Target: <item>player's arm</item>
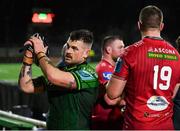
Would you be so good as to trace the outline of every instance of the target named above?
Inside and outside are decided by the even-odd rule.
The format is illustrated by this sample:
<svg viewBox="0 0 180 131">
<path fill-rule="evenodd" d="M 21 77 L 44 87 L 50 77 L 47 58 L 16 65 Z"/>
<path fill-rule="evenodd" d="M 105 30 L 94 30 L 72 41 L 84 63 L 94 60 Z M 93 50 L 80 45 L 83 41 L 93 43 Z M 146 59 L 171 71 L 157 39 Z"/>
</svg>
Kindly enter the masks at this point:
<svg viewBox="0 0 180 131">
<path fill-rule="evenodd" d="M 124 99 L 124 95 L 125 95 L 123 91 L 122 95 L 117 98 L 113 99 L 111 99 L 107 96 L 107 92 L 106 94 L 105 92 L 104 99 L 108 105 L 116 105 L 120 107 L 124 106 L 125 104 L 126 106 L 126 103 Z"/>
<path fill-rule="evenodd" d="M 19 86 L 21 90 L 27 93 L 39 93 L 44 91 L 45 89 L 45 83 L 42 82 L 44 82 L 42 77 L 36 78 L 37 79 L 32 79 L 32 65 L 31 67 L 33 60 L 32 51 L 31 53 L 28 49 L 25 53 L 25 55 L 23 59 L 23 64 L 20 71 L 18 82 Z"/>
<path fill-rule="evenodd" d="M 125 85 L 127 81 L 128 80 L 122 80 L 117 77 L 118 76 L 112 75 L 111 79 L 108 81 L 106 88 L 107 96 L 112 100 L 117 98 L 121 96 L 123 92 Z"/>
<path fill-rule="evenodd" d="M 99 93 L 103 95 L 99 95 L 103 97 L 104 97 L 105 102 L 109 105 L 114 105 L 118 104 L 121 99 L 121 97 L 119 97 L 115 99 L 113 99 L 113 100 L 108 97 L 106 93 L 106 86 L 108 82 L 108 80 L 112 77 L 109 77 L 113 74 L 111 73 L 110 75 L 110 72 L 113 72 L 110 70 L 108 70 L 108 68 L 99 67 L 97 68 L 96 66 L 96 71 L 98 75 L 98 79 L 100 83 L 102 86 L 99 87 Z M 109 75 L 104 75 L 107 71 Z"/>
<path fill-rule="evenodd" d="M 43 44 L 43 41 L 35 37 L 33 37 L 32 36 L 31 41 L 33 41 L 34 45 L 34 49 L 38 60 L 42 71 L 44 75 L 45 75 L 49 82 L 55 85 L 65 88 L 76 89 L 77 85 L 76 87 L 76 82 L 74 76 L 69 72 L 62 71 L 58 69 L 58 68 L 54 66 L 50 59 L 47 57 L 45 53 L 44 53 L 46 49 L 45 48 Z"/>
<path fill-rule="evenodd" d="M 76 87 L 76 82 L 74 76 L 69 72 L 62 71 L 57 68 L 52 64 L 51 60 L 47 57 L 43 57 L 43 58 L 39 60 L 40 66 L 41 66 L 41 70 L 42 70 L 45 76 L 46 76 L 50 83 L 54 84 L 55 85 L 62 86 L 60 87 L 75 89 Z"/>
<path fill-rule="evenodd" d="M 107 96 L 107 92 L 104 96 L 104 99 L 108 105 L 116 105 L 120 102 L 121 98 L 122 97 L 114 98 L 116 99 L 111 99 Z"/>
<path fill-rule="evenodd" d="M 117 98 L 113 99 L 110 99 L 107 95 L 107 93 L 105 93 L 104 98 L 105 102 L 109 105 L 114 105 L 123 106 L 119 104 L 122 102 L 119 102 L 123 99 L 122 98 L 121 96 Z M 106 86 L 108 81 L 106 81 L 106 83 L 104 85 L 105 90 L 106 90 Z"/>
</svg>

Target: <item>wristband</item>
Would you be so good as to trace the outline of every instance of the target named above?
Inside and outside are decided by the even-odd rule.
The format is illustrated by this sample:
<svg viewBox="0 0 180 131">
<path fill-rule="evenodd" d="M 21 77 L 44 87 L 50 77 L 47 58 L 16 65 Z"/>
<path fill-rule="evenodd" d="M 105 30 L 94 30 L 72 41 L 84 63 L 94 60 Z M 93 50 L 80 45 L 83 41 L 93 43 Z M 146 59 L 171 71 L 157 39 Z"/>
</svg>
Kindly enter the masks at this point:
<svg viewBox="0 0 180 131">
<path fill-rule="evenodd" d="M 42 56 L 37 60 L 40 61 L 40 59 L 41 59 L 47 56 L 46 55 Z"/>
<path fill-rule="evenodd" d="M 24 56 L 23 59 L 23 63 L 26 65 L 32 65 L 33 61 L 33 58 L 31 57 Z"/>
<path fill-rule="evenodd" d="M 32 58 L 33 60 L 33 52 L 31 52 L 31 51 L 27 49 L 24 54 L 24 56 L 29 57 L 27 58 Z"/>
<path fill-rule="evenodd" d="M 37 54 L 37 58 L 39 62 L 41 60 L 39 59 L 43 59 L 41 58 L 46 57 L 46 54 L 43 52 L 38 52 Z"/>
<path fill-rule="evenodd" d="M 42 56 L 46 56 L 47 55 L 43 52 L 39 52 L 38 51 L 37 56 L 38 61 Z"/>
</svg>

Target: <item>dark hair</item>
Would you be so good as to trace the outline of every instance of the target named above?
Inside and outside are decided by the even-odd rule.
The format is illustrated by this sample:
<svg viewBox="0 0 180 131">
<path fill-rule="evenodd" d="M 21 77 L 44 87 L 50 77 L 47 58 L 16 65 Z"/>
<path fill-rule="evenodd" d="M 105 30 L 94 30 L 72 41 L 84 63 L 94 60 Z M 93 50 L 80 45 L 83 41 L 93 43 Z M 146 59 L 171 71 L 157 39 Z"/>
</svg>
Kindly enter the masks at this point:
<svg viewBox="0 0 180 131">
<path fill-rule="evenodd" d="M 93 43 L 93 33 L 88 30 L 84 29 L 79 29 L 81 30 L 76 30 L 71 32 L 70 34 L 70 38 L 69 36 L 70 40 L 74 41 L 75 40 L 80 40 L 89 45 L 92 45 Z"/>
<path fill-rule="evenodd" d="M 176 40 L 176 44 L 177 48 L 176 48 L 180 54 L 180 35 Z"/>
<path fill-rule="evenodd" d="M 141 25 L 141 29 L 142 31 L 146 31 L 149 28 L 159 28 L 161 23 L 163 22 L 163 14 L 161 10 L 157 7 L 152 5 L 151 5 L 144 7 L 141 11 L 139 17 L 139 21 Z"/>
<path fill-rule="evenodd" d="M 119 40 L 123 40 L 123 38 L 121 36 L 117 35 L 112 35 L 104 37 L 103 41 L 102 39 L 101 48 L 102 53 L 104 49 L 114 41 L 118 39 Z"/>
</svg>

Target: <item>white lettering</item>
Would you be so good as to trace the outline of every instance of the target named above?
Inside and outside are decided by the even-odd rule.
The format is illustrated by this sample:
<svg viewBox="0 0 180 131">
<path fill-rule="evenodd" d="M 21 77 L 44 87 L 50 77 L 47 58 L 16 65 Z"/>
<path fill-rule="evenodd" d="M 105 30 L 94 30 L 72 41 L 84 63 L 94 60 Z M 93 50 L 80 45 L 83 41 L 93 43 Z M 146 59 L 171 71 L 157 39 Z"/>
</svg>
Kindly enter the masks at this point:
<svg viewBox="0 0 180 131">
<path fill-rule="evenodd" d="M 149 48 L 148 51 L 151 52 L 160 53 L 171 54 L 175 54 L 175 51 L 170 49 L 160 48 Z"/>
</svg>

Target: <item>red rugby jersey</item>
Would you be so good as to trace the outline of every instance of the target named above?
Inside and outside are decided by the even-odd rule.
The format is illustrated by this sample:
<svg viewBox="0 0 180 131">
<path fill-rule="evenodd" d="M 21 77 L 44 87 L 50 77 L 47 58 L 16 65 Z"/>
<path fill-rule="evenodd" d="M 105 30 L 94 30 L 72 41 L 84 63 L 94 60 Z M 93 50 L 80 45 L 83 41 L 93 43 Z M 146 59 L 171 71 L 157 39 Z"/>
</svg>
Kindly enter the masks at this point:
<svg viewBox="0 0 180 131">
<path fill-rule="evenodd" d="M 122 115 L 119 107 L 113 106 L 108 106 L 104 100 L 104 95 L 106 90 L 104 85 L 107 83 L 111 76 L 114 70 L 114 66 L 109 63 L 109 62 L 104 59 L 103 59 L 97 64 L 96 69 L 96 71 L 98 75 L 98 79 L 100 83 L 99 91 L 99 96 L 97 102 L 97 103 L 94 108 L 93 114 L 94 116 L 92 124 L 92 129 L 112 129 L 122 129 Z"/>
<path fill-rule="evenodd" d="M 126 95 L 125 99 L 127 103 L 125 114 L 125 120 L 123 128 L 128 130 L 133 129 L 173 129 L 172 117 L 173 111 L 173 106 L 172 97 L 174 88 L 177 82 L 180 82 L 180 67 L 179 69 L 180 61 L 180 57 L 178 53 L 175 48 L 170 45 L 169 43 L 162 39 L 146 37 L 140 41 L 128 47 L 126 55 L 122 59 L 117 62 L 116 67 L 114 74 L 121 79 L 126 79 L 127 81 L 125 89 L 125 93 Z"/>
</svg>

